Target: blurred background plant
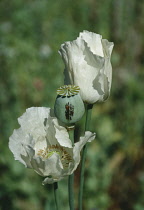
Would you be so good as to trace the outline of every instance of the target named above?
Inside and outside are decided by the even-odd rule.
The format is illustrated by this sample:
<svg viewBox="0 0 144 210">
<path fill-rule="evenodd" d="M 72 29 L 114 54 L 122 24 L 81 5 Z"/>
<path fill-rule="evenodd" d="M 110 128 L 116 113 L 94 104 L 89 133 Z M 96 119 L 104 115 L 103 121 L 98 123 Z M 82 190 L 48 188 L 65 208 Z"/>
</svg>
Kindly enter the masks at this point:
<svg viewBox="0 0 144 210">
<path fill-rule="evenodd" d="M 0 210 L 54 210 L 53 205 L 52 185 L 41 186 L 42 178 L 13 159 L 13 155 L 8 148 L 8 138 L 12 133 L 14 128 L 18 128 L 17 118 L 24 112 L 26 108 L 34 106 L 46 106 L 53 107 L 56 95 L 56 89 L 63 84 L 63 71 L 64 65 L 58 52 L 60 46 L 63 42 L 75 39 L 81 31 L 86 30 L 101 34 L 104 38 L 115 43 L 114 51 L 112 55 L 113 75 L 113 81 L 111 95 L 108 101 L 102 104 L 96 104 L 94 107 L 91 126 L 91 131 L 96 131 L 97 135 L 96 141 L 89 145 L 86 166 L 86 172 L 84 200 L 84 210 L 144 210 L 144 90 L 144 35 L 144 1 L 128 0 L 64 0 L 58 1 L 48 0 L 31 0 L 27 1 L 21 0 L 4 0 L 0 2 L 0 116 L 0 206 Z M 68 209 L 67 196 L 67 180 L 60 181 L 61 205 L 62 209 Z M 75 183 L 75 191 L 78 192 L 79 174 L 79 168 L 76 172 Z M 77 129 L 77 136 L 83 128 L 80 122 Z"/>
</svg>

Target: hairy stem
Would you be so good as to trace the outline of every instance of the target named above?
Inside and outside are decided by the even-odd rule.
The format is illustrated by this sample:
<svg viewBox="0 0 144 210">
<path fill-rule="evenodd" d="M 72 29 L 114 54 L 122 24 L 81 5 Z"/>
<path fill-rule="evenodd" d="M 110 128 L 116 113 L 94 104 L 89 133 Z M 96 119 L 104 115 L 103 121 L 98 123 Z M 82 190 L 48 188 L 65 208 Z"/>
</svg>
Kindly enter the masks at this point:
<svg viewBox="0 0 144 210">
<path fill-rule="evenodd" d="M 58 184 L 56 181 L 53 185 L 54 189 L 54 196 L 55 200 L 56 210 L 60 210 L 59 205 L 59 201 L 58 188 Z"/>
<path fill-rule="evenodd" d="M 86 144 L 83 149 L 81 161 L 80 179 L 79 197 L 78 203 L 79 207 L 79 208 L 77 209 L 82 210 L 82 206 L 83 194 L 84 180 L 85 164 L 86 157 L 87 151 L 87 144 Z M 93 106 L 92 104 L 88 104 L 86 107 L 86 118 L 85 127 L 85 131 L 88 131 L 90 126 L 91 116 L 91 114 Z"/>
<path fill-rule="evenodd" d="M 69 204 L 70 210 L 74 210 L 74 188 L 73 190 L 74 186 L 74 174 L 71 174 L 68 179 L 68 185 L 69 199 Z M 72 142 L 72 145 L 74 145 L 74 129 L 75 128 L 69 130 L 69 136 Z"/>
</svg>

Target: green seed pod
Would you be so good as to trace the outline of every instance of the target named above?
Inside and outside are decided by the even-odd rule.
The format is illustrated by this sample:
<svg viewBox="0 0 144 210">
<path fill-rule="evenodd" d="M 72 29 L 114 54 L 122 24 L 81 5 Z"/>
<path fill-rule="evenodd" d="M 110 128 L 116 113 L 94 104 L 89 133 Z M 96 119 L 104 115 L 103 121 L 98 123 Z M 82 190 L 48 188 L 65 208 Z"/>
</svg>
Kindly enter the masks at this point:
<svg viewBox="0 0 144 210">
<path fill-rule="evenodd" d="M 79 93 L 80 89 L 78 86 L 70 85 L 65 85 L 58 88 L 57 93 L 58 95 L 55 102 L 54 111 L 57 118 L 62 122 L 68 125 L 74 124 L 75 123 L 80 120 L 83 115 L 85 111 L 84 104 L 81 98 Z"/>
</svg>

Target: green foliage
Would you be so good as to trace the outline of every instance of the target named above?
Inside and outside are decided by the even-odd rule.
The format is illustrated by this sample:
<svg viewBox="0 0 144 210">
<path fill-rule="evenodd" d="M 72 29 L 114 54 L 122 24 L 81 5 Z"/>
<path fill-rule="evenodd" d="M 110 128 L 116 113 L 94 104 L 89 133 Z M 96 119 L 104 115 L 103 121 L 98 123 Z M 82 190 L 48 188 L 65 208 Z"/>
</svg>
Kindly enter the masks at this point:
<svg viewBox="0 0 144 210">
<path fill-rule="evenodd" d="M 143 1 L 129 0 L 125 1 L 109 0 L 84 0 L 80 1 L 64 0 L 59 1 L 45 0 L 32 0 L 26 1 L 22 0 L 0 1 L 0 91 L 0 103 L 1 107 L 0 112 L 0 172 L 1 176 L 0 183 L 0 210 L 25 210 L 29 209 L 38 210 L 51 210 L 53 205 L 52 185 L 41 186 L 42 178 L 33 171 L 26 168 L 15 160 L 8 148 L 8 138 L 12 133 L 14 128 L 18 128 L 17 118 L 24 112 L 26 108 L 34 106 L 48 106 L 53 107 L 56 95 L 56 89 L 63 84 L 63 70 L 64 66 L 62 60 L 57 52 L 63 42 L 75 39 L 81 30 L 89 30 L 103 35 L 103 37 L 115 43 L 112 59 L 113 69 L 113 80 L 111 96 L 107 102 L 102 104 L 95 104 L 93 111 L 91 129 L 97 133 L 96 141 L 89 145 L 86 166 L 86 173 L 84 199 L 84 209 L 89 210 L 117 210 L 121 209 L 126 210 L 140 210 L 144 209 L 144 136 L 143 132 L 144 128 L 144 110 L 143 106 L 144 100 L 143 88 L 144 70 L 143 48 L 144 38 L 142 35 L 144 31 L 144 5 Z M 60 184 L 61 205 L 63 209 L 68 209 L 67 196 L 67 180 L 62 180 Z M 75 191 L 77 196 L 79 180 L 79 170 L 77 170 L 75 180 Z M 83 128 L 81 123 L 78 132 Z"/>
</svg>

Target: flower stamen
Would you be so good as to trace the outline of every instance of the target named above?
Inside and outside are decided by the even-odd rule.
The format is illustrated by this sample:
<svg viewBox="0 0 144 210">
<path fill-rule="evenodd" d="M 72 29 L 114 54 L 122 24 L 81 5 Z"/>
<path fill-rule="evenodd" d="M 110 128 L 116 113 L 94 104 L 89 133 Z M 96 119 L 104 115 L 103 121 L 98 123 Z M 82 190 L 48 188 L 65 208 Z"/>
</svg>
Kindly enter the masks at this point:
<svg viewBox="0 0 144 210">
<path fill-rule="evenodd" d="M 52 145 L 48 147 L 43 149 L 40 149 L 37 154 L 38 156 L 42 157 L 43 160 L 45 160 L 49 158 L 54 154 L 58 154 L 60 158 L 62 164 L 64 168 L 67 168 L 68 167 L 70 162 L 72 162 L 72 159 L 69 153 L 61 146 L 56 145 Z"/>
</svg>

